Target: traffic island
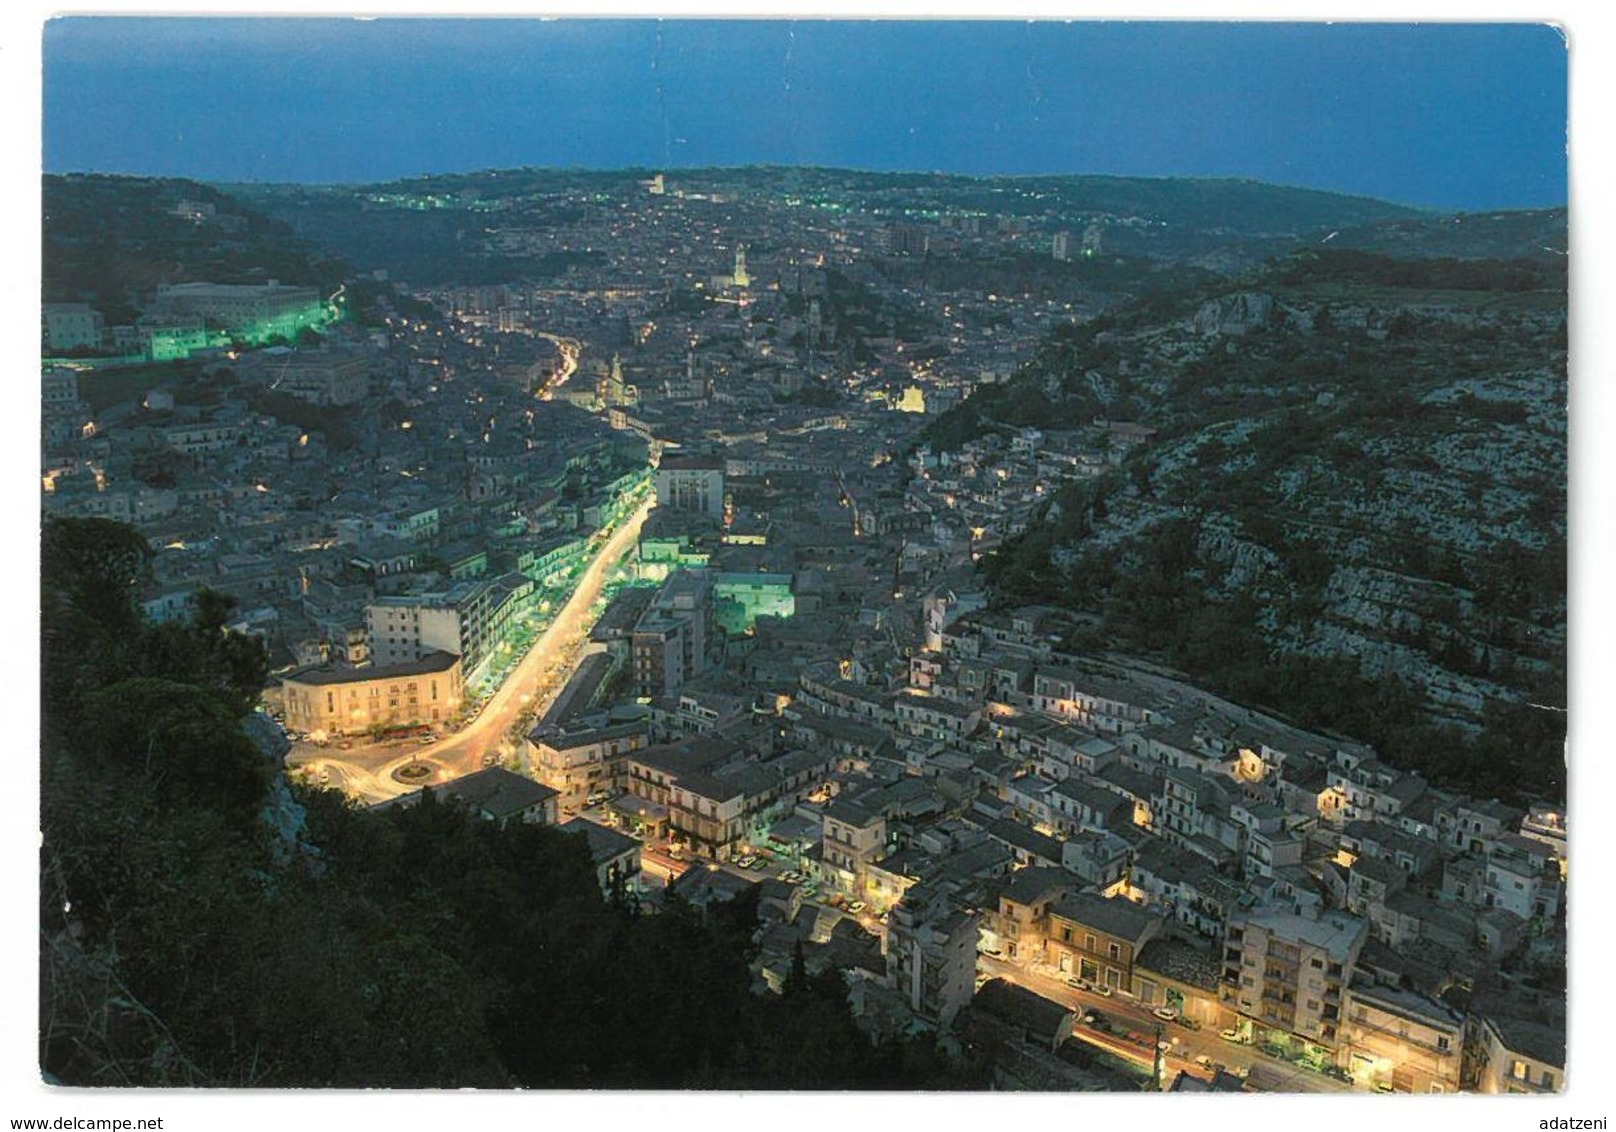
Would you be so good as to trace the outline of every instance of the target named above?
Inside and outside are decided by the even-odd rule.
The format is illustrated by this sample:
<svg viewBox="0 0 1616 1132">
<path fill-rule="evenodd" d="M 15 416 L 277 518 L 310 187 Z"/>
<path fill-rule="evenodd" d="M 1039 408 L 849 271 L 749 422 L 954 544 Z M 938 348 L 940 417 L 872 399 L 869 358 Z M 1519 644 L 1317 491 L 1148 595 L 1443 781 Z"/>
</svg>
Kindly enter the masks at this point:
<svg viewBox="0 0 1616 1132">
<path fill-rule="evenodd" d="M 391 773 L 391 777 L 398 782 L 411 785 L 422 784 L 426 780 L 434 776 L 439 768 L 436 763 L 426 762 L 411 762 L 394 769 Z"/>
</svg>

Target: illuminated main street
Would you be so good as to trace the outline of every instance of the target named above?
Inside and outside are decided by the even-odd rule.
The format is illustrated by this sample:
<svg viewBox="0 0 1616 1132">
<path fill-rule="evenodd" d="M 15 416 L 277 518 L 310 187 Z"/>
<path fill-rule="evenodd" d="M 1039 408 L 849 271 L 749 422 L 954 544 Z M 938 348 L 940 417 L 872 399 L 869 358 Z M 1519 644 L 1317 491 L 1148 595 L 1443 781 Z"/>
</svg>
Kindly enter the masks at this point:
<svg viewBox="0 0 1616 1132">
<path fill-rule="evenodd" d="M 1109 1033 L 1079 1022 L 1074 1026 L 1073 1038 L 1138 1064 L 1148 1072 L 1153 1066 L 1151 1045 L 1129 1042 L 1127 1033 L 1143 1034 L 1153 1040 L 1158 1024 L 1161 1028 L 1161 1039 L 1171 1043 L 1163 1055 L 1162 1084 L 1166 1088 L 1182 1069 L 1202 1078 L 1210 1075 L 1195 1059 L 1202 1056 L 1238 1075 L 1246 1075 L 1253 1065 L 1264 1065 L 1284 1080 L 1283 1090 L 1295 1092 L 1349 1092 L 1347 1084 L 1264 1054 L 1254 1046 L 1231 1043 L 1210 1028 L 1191 1030 L 1176 1023 L 1163 1023 L 1152 1014 L 1150 1008 L 1127 996 L 1115 994 L 1107 997 L 1074 988 L 1061 977 L 1049 975 L 980 953 L 977 971 L 1008 980 L 1077 1011 L 1080 1020 L 1085 1011 L 1095 1010 L 1110 1023 Z"/>
<path fill-rule="evenodd" d="M 557 389 L 566 384 L 578 367 L 578 360 L 582 350 L 582 345 L 578 340 L 540 331 L 533 336 L 550 341 L 556 347 L 560 357 L 560 366 L 552 377 L 544 383 L 537 392 L 538 399 L 549 400 Z"/>
<path fill-rule="evenodd" d="M 455 734 L 429 745 L 391 743 L 347 750 L 293 753 L 289 765 L 306 767 L 315 775 L 328 774 L 329 784 L 367 803 L 379 802 L 427 784 L 448 781 L 478 769 L 502 755 L 508 732 L 527 708 L 541 714 L 566 683 L 595 620 L 592 609 L 611 573 L 635 546 L 641 528 L 655 501 L 651 496 L 619 524 L 594 554 L 562 609 L 471 722 Z M 427 766 L 432 772 L 409 783 L 396 780 L 393 772 L 412 764 Z"/>
</svg>

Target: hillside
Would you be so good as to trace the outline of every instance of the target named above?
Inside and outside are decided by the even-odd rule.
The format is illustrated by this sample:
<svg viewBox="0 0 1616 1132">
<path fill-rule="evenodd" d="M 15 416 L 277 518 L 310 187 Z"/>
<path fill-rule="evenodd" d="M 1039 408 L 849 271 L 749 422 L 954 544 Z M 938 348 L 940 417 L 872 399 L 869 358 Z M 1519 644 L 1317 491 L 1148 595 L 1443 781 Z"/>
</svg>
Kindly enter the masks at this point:
<svg viewBox="0 0 1616 1132">
<path fill-rule="evenodd" d="M 1057 601 L 1094 617 L 1084 645 L 1149 655 L 1229 693 L 1375 741 L 1387 754 L 1443 778 L 1495 791 L 1563 791 L 1559 743 L 1563 730 L 1566 612 L 1566 349 L 1564 259 L 1398 262 L 1360 252 L 1292 256 L 1241 282 L 1192 298 L 1132 307 L 1054 336 L 1012 384 L 987 389 L 929 427 L 925 438 L 940 448 L 1001 444 L 1010 427 L 1037 422 L 1085 424 L 1098 415 L 1150 424 L 1159 434 L 1104 477 L 1062 488 L 1032 530 L 984 564 L 1002 601 Z"/>
<path fill-rule="evenodd" d="M 87 302 L 101 311 L 108 325 L 132 323 L 159 285 L 198 281 L 261 284 L 270 281 L 334 290 L 347 272 L 342 264 L 318 254 L 296 237 L 286 225 L 207 185 L 185 180 L 85 175 L 50 176 L 43 180 L 43 293 L 45 302 Z M 181 201 L 201 206 L 194 220 L 175 212 Z"/>
<path fill-rule="evenodd" d="M 1567 209 L 1455 214 L 1451 216 L 1385 220 L 1340 230 L 1330 242 L 1331 247 L 1356 249 L 1393 256 L 1448 257 L 1458 259 L 1513 259 L 1566 254 L 1568 246 Z"/>
</svg>

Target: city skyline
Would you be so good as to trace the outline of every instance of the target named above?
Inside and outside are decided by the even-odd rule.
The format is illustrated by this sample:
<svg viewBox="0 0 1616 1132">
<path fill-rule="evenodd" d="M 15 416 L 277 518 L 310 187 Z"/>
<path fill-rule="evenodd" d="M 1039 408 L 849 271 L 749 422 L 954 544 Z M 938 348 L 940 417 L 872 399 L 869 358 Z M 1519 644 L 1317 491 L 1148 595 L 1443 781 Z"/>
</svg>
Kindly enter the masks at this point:
<svg viewBox="0 0 1616 1132">
<path fill-rule="evenodd" d="M 1548 207 L 1565 204 L 1566 40 L 1550 25 L 983 21 L 364 19 L 70 17 L 44 26 L 44 165 L 46 172 L 106 172 L 252 182 L 367 183 L 439 173 L 518 167 L 647 168 L 784 165 L 988 175 L 1077 174 L 1238 178 L 1373 197 L 1433 209 Z"/>
</svg>

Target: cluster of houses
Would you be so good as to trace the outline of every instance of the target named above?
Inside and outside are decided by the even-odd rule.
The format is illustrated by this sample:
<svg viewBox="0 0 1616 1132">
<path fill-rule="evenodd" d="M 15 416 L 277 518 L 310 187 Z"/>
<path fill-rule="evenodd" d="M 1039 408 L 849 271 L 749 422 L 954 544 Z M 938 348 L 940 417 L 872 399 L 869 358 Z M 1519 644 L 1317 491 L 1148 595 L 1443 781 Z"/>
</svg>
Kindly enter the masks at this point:
<svg viewBox="0 0 1616 1132">
<path fill-rule="evenodd" d="M 1564 998 L 1543 977 L 1564 965 L 1564 811 L 1545 802 L 1524 810 L 1442 789 L 1382 762 L 1363 745 L 1308 733 L 1145 668 L 1057 651 L 1047 609 L 994 612 L 949 600 L 934 643 L 882 678 L 843 662 L 801 660 L 794 687 L 731 701 L 742 710 L 649 714 L 536 730 L 527 747 L 534 772 L 653 847 L 672 843 L 690 859 L 725 865 L 718 880 L 699 868 L 703 889 L 741 884 L 735 862 L 766 855 L 787 871 L 762 881 L 778 918 L 763 934 L 760 971 L 771 985 L 802 941 L 815 962 L 849 969 L 866 1013 L 950 1030 L 972 1016 L 983 953 L 1017 968 L 1130 996 L 1314 1071 L 1332 1070 L 1383 1092 L 1554 1092 L 1564 1080 Z M 760 620 L 759 649 L 785 625 Z M 699 686 L 686 693 L 687 709 L 704 699 Z"/>
</svg>

